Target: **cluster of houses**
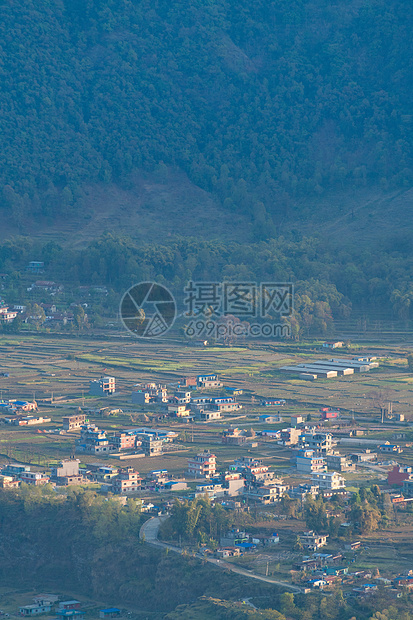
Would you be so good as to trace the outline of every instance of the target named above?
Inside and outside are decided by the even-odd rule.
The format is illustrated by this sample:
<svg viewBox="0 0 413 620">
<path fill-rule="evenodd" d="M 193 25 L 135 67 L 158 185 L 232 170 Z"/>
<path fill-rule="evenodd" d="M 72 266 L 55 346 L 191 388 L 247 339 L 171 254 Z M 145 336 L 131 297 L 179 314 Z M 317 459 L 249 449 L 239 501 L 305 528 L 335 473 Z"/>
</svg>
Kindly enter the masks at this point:
<svg viewBox="0 0 413 620">
<path fill-rule="evenodd" d="M 360 453 L 351 453 L 347 455 L 342 455 L 336 449 L 337 443 L 334 439 L 332 433 L 320 431 L 317 427 L 301 427 L 293 426 L 277 430 L 263 430 L 257 431 L 258 435 L 275 440 L 281 445 L 292 449 L 291 460 L 292 464 L 296 466 L 297 471 L 304 474 L 310 474 L 325 473 L 330 469 L 341 472 L 349 472 L 354 471 L 358 462 L 377 460 L 377 453 L 368 449 Z M 246 433 L 235 428 L 223 431 L 222 442 L 226 444 L 241 445 L 245 443 L 247 438 Z M 388 441 L 377 446 L 377 450 L 384 454 L 399 454 L 403 452 L 402 447 L 397 444 L 393 444 Z M 259 416 L 264 421 L 280 421 L 276 416 Z M 292 416 L 293 422 L 304 423 L 300 416 Z"/>
<path fill-rule="evenodd" d="M 215 553 L 215 557 L 226 559 L 226 558 L 237 557 L 247 552 L 255 550 L 258 547 L 270 547 L 279 543 L 279 537 L 277 533 L 273 533 L 269 535 L 264 535 L 250 534 L 235 528 L 226 532 L 220 536 L 220 544 Z"/>
<path fill-rule="evenodd" d="M 63 326 L 74 322 L 74 315 L 73 308 L 78 305 L 82 305 L 85 308 L 89 307 L 87 303 L 82 303 L 82 299 L 85 295 L 92 293 L 108 294 L 107 286 L 91 286 L 89 287 L 79 287 L 78 292 L 81 299 L 79 302 L 73 302 L 65 309 L 58 309 L 55 303 L 39 302 L 38 305 L 45 312 L 38 316 L 29 311 L 27 306 L 23 304 L 7 304 L 4 300 L 0 299 L 0 324 L 11 323 L 19 316 L 24 323 L 30 323 L 40 321 L 50 326 Z M 27 287 L 27 291 L 37 299 L 47 296 L 52 298 L 64 291 L 64 286 L 51 280 L 36 280 Z M 32 274 L 40 274 L 44 273 L 44 263 L 41 261 L 31 261 L 27 267 L 27 271 Z M 6 280 L 9 275 L 3 272 L 0 276 L 0 280 Z M 85 314 L 84 320 L 87 321 L 87 315 Z"/>
<path fill-rule="evenodd" d="M 27 401 L 13 400 L 0 400 L 0 414 L 13 414 L 13 415 L 25 413 L 37 410 L 37 405 L 36 401 L 31 402 Z"/>
<path fill-rule="evenodd" d="M 42 486 L 50 482 L 50 476 L 40 472 L 32 472 L 30 466 L 28 466 L 16 463 L 17 464 L 8 464 L 1 470 L 0 479 L 0 488 L 16 488 L 22 483 L 37 486 Z"/>
<path fill-rule="evenodd" d="M 17 426 L 27 426 L 38 425 L 47 423 L 51 422 L 51 417 L 35 416 L 26 416 L 18 415 L 13 417 L 5 417 L 3 422 Z"/>
<path fill-rule="evenodd" d="M 57 595 L 47 594 L 41 594 L 33 597 L 33 604 L 19 607 L 19 615 L 26 617 L 35 616 L 42 614 L 51 614 L 53 608 L 56 615 L 56 619 L 71 618 L 75 618 L 78 620 L 84 620 L 84 614 L 81 610 L 81 603 L 77 600 L 71 600 L 58 602 L 59 597 Z"/>
<path fill-rule="evenodd" d="M 242 408 L 235 396 L 243 391 L 233 388 L 231 395 L 221 396 L 192 395 L 192 389 L 200 390 L 223 387 L 216 374 L 208 374 L 182 378 L 172 394 L 168 394 L 167 386 L 156 383 L 137 384 L 132 391 L 131 400 L 133 404 L 142 405 L 160 405 L 163 412 L 170 417 L 183 418 L 187 420 L 197 420 L 206 421 L 219 419 L 221 414 L 236 411 Z M 106 376 L 90 381 L 89 394 L 98 397 L 112 396 L 116 391 L 116 381 L 114 377 Z M 226 392 L 231 392 L 229 387 Z"/>
<path fill-rule="evenodd" d="M 112 473 L 111 485 L 109 490 L 117 495 L 126 496 L 130 496 L 138 492 L 167 492 L 186 491 L 188 487 L 186 481 L 182 479 L 175 479 L 170 476 L 166 470 L 153 471 L 148 474 L 143 479 L 133 467 L 127 467 L 119 469 L 116 473 Z"/>
<path fill-rule="evenodd" d="M 141 405 L 160 404 L 163 410 L 171 417 L 184 418 L 188 420 L 193 419 L 204 421 L 219 419 L 222 413 L 228 413 L 241 409 L 241 405 L 236 400 L 234 391 L 232 396 L 220 396 L 192 395 L 192 388 L 199 390 L 223 387 L 216 374 L 209 374 L 182 378 L 174 391 L 173 395 L 168 395 L 168 388 L 164 385 L 154 383 L 138 384 L 132 392 L 132 403 Z"/>
<path fill-rule="evenodd" d="M 247 457 L 235 461 L 228 471 L 217 473 L 216 468 L 216 456 L 208 450 L 204 451 L 188 460 L 188 474 L 189 478 L 206 480 L 196 485 L 195 496 L 207 496 L 212 500 L 216 500 L 241 496 L 245 499 L 249 498 L 253 501 L 261 501 L 260 489 L 267 483 L 266 491 L 269 495 L 273 495 L 273 501 L 275 501 L 274 491 L 277 487 L 278 500 L 289 487 L 284 485 L 275 477 L 274 472 L 270 472 L 268 467 L 263 465 L 260 461 Z"/>
<path fill-rule="evenodd" d="M 244 457 L 237 459 L 230 465 L 229 470 L 218 474 L 216 470 L 216 456 L 208 450 L 204 451 L 188 460 L 188 476 L 195 479 L 202 478 L 207 481 L 197 485 L 195 495 L 206 495 L 213 500 L 228 497 L 242 496 L 245 501 L 264 505 L 276 503 L 286 494 L 293 498 L 302 498 L 309 494 L 315 496 L 321 492 L 328 496 L 339 493 L 345 493 L 345 479 L 337 472 L 319 472 L 313 473 L 310 484 L 300 484 L 295 487 L 287 484 L 259 460 L 253 457 Z"/>
<path fill-rule="evenodd" d="M 375 579 L 373 583 L 365 581 L 373 578 L 371 571 L 361 570 L 350 572 L 345 560 L 344 553 L 355 551 L 361 547 L 360 541 L 344 543 L 344 550 L 333 553 L 323 553 L 318 550 L 327 545 L 328 535 L 320 535 L 311 530 L 298 535 L 298 543 L 302 549 L 312 554 L 303 556 L 302 560 L 293 565 L 293 570 L 303 573 L 304 583 L 307 588 L 322 590 L 342 582 L 353 586 L 352 591 L 355 596 L 364 597 L 374 593 L 378 590 L 378 583 L 385 583 L 390 589 L 388 593 L 399 599 L 403 587 L 413 588 L 413 571 L 407 571 L 391 580 Z M 216 557 L 226 559 L 240 556 L 261 547 L 268 548 L 279 543 L 279 535 L 275 533 L 264 535 L 251 534 L 237 529 L 233 529 L 220 535 L 220 545 L 215 552 Z"/>
<path fill-rule="evenodd" d="M 81 453 L 109 455 L 113 456 L 131 453 L 136 456 L 157 456 L 162 454 L 165 443 L 170 443 L 177 436 L 176 432 L 158 429 L 142 428 L 137 428 L 121 431 L 117 431 L 109 435 L 106 431 L 100 429 L 97 425 L 86 422 L 78 423 L 80 430 L 80 438 L 77 445 L 77 451 Z M 66 422 L 66 426 L 72 424 L 72 431 L 74 427 L 74 423 Z M 72 416 L 80 418 L 87 416 Z"/>
<path fill-rule="evenodd" d="M 23 617 L 32 617 L 44 614 L 56 614 L 55 620 L 71 619 L 84 620 L 84 613 L 81 602 L 75 599 L 59 601 L 59 595 L 49 594 L 40 594 L 33 597 L 33 603 L 19 607 L 19 615 Z M 121 616 L 121 609 L 117 608 L 109 608 L 99 610 L 99 619 L 114 618 Z"/>
<path fill-rule="evenodd" d="M 58 464 L 50 467 L 50 472 L 32 472 L 30 466 L 23 465 L 16 463 L 7 465 L 1 470 L 0 479 L 0 488 L 17 488 L 23 483 L 35 486 L 50 484 L 54 486 L 70 486 L 79 485 L 90 482 L 102 484 L 102 491 L 111 492 L 117 495 L 130 496 L 142 491 L 149 492 L 184 491 L 188 488 L 185 480 L 173 478 L 166 470 L 153 471 L 142 478 L 137 470 L 132 467 L 115 467 L 105 464 L 87 464 L 81 467 L 79 459 L 64 459 Z"/>
<path fill-rule="evenodd" d="M 37 411 L 37 404 L 34 400 L 33 402 L 16 400 L 2 400 L 0 403 L 0 415 L 5 416 L 0 419 L 3 423 L 19 426 L 29 426 L 42 424 L 51 422 L 51 418 L 47 417 L 31 415 L 25 415 L 28 413 Z"/>
<path fill-rule="evenodd" d="M 104 485 L 104 490 L 122 496 L 132 496 L 139 492 L 159 492 L 186 491 L 189 487 L 184 479 L 172 477 L 167 470 L 157 470 L 149 473 L 142 477 L 137 470 L 132 467 L 117 468 L 103 464 L 88 464 L 79 470 L 84 480 L 100 483 Z"/>
<path fill-rule="evenodd" d="M 10 308 L 4 301 L 0 299 L 0 324 L 5 324 L 10 323 L 17 317 L 18 313 L 18 311 L 13 308 Z"/>
<path fill-rule="evenodd" d="M 36 315 L 29 311 L 26 305 L 16 304 L 10 306 L 0 299 L 0 324 L 12 323 L 18 315 L 24 323 L 31 323 L 41 321 L 49 326 L 58 325 L 66 325 L 74 322 L 74 313 L 70 310 L 59 311 L 54 303 L 38 303 L 39 307 L 43 310 L 44 315 Z M 53 295 L 60 291 L 62 287 L 53 288 L 54 283 L 50 282 L 37 281 L 27 291 L 39 290 L 46 291 Z M 87 315 L 84 316 L 86 321 Z"/>
<path fill-rule="evenodd" d="M 359 550 L 362 546 L 360 541 L 346 542 L 341 552 L 329 553 L 322 553 L 318 550 L 327 544 L 328 535 L 320 535 L 311 530 L 299 535 L 298 540 L 300 547 L 304 550 L 313 552 L 312 554 L 303 556 L 302 560 L 293 565 L 293 570 L 302 572 L 304 575 L 310 573 L 312 578 L 306 580 L 307 587 L 323 589 L 341 582 L 356 586 L 351 589 L 355 596 L 364 597 L 377 591 L 379 582 L 391 588 L 387 592 L 397 598 L 401 597 L 400 587 L 413 588 L 413 571 L 408 571 L 396 577 L 393 581 L 377 577 L 373 583 L 356 583 L 363 580 L 372 579 L 372 573 L 368 570 L 361 570 L 350 572 L 349 567 L 343 564 L 345 558 L 343 554 Z"/>
<path fill-rule="evenodd" d="M 61 284 L 58 284 L 53 281 L 41 280 L 36 280 L 31 286 L 27 288 L 27 291 L 30 292 L 36 291 L 45 292 L 53 296 L 60 292 L 62 292 L 64 288 Z"/>
</svg>

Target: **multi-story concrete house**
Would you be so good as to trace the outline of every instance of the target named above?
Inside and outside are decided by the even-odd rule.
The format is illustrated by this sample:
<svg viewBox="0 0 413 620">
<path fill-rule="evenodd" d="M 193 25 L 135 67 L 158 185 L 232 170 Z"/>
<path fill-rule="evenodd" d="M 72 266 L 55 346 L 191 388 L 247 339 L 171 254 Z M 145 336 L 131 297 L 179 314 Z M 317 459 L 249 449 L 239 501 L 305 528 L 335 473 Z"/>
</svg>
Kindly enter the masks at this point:
<svg viewBox="0 0 413 620">
<path fill-rule="evenodd" d="M 399 454 L 403 452 L 403 450 L 399 445 L 395 445 L 389 444 L 388 442 L 379 446 L 378 447 L 379 450 L 384 453 L 388 453 L 395 454 L 393 453 Z"/>
<path fill-rule="evenodd" d="M 331 454 L 327 454 L 326 458 L 327 468 L 332 469 L 339 471 L 355 471 L 355 465 L 349 457 L 333 451 Z"/>
<path fill-rule="evenodd" d="M 251 501 L 264 504 L 268 504 L 278 502 L 289 489 L 289 485 L 283 484 L 281 481 L 276 484 L 269 483 L 271 484 L 250 486 L 243 494 Z"/>
<path fill-rule="evenodd" d="M 196 397 L 191 399 L 190 403 L 191 405 L 191 410 L 195 412 L 195 413 L 202 412 L 209 410 L 212 411 L 224 412 L 228 412 L 237 411 L 243 407 L 236 401 L 234 397 Z"/>
<path fill-rule="evenodd" d="M 191 390 L 180 389 L 175 391 L 174 396 L 178 401 L 181 404 L 189 404 L 191 401 Z"/>
<path fill-rule="evenodd" d="M 324 456 L 332 452 L 333 448 L 337 443 L 333 441 L 333 437 L 331 433 L 326 433 L 306 432 L 301 435 L 300 440 L 300 444 L 302 448 L 306 448 L 314 451 L 317 455 Z"/>
<path fill-rule="evenodd" d="M 17 479 L 15 479 L 11 476 L 0 474 L 0 488 L 17 488 L 20 486 L 21 480 Z"/>
<path fill-rule="evenodd" d="M 2 474 L 8 476 L 19 478 L 21 477 L 21 475 L 31 470 L 30 466 L 27 466 L 19 464 L 7 464 L 1 471 Z"/>
<path fill-rule="evenodd" d="M 316 456 L 313 450 L 305 449 L 303 450 L 299 450 L 296 457 L 296 463 L 297 471 L 304 473 L 309 474 L 316 472 L 324 472 L 327 468 L 325 458 L 320 456 Z"/>
<path fill-rule="evenodd" d="M 108 454 L 116 450 L 115 446 L 111 443 L 109 441 L 107 437 L 106 432 L 100 429 L 95 424 L 86 424 L 81 426 L 81 433 L 79 443 L 77 447 L 77 451 L 93 454 Z"/>
<path fill-rule="evenodd" d="M 195 376 L 186 376 L 188 377 L 184 377 L 179 380 L 179 384 L 180 388 L 191 387 L 196 387 L 197 385 L 197 377 Z"/>
<path fill-rule="evenodd" d="M 24 483 L 36 486 L 42 486 L 50 482 L 50 477 L 45 474 L 38 472 L 32 472 L 26 471 L 21 474 L 20 479 L 22 483 Z"/>
<path fill-rule="evenodd" d="M 167 389 L 165 385 L 158 384 L 154 383 L 148 383 L 146 384 L 140 384 L 136 385 L 131 395 L 132 403 L 137 404 L 168 403 Z"/>
<path fill-rule="evenodd" d="M 304 533 L 300 535 L 300 541 L 304 548 L 310 550 L 315 551 L 319 548 L 326 545 L 327 541 L 328 535 L 323 535 L 317 534 L 312 530 Z"/>
<path fill-rule="evenodd" d="M 107 465 L 95 464 L 88 464 L 85 469 L 80 472 L 87 476 L 91 481 L 110 483 L 113 478 L 117 476 L 118 472 L 118 468 Z"/>
<path fill-rule="evenodd" d="M 312 476 L 312 484 L 319 485 L 321 491 L 325 490 L 328 491 L 341 490 L 345 488 L 345 479 L 337 472 L 314 472 Z"/>
<path fill-rule="evenodd" d="M 163 440 L 157 436 L 152 434 L 146 433 L 142 433 L 138 435 L 141 442 L 141 447 L 146 456 L 154 456 L 161 455 L 163 450 Z"/>
<path fill-rule="evenodd" d="M 315 498 L 319 493 L 319 488 L 318 484 L 316 485 L 305 483 L 307 484 L 301 484 L 295 487 L 289 489 L 288 494 L 291 498 L 303 500 L 305 499 L 306 495 L 310 495 Z"/>
<path fill-rule="evenodd" d="M 81 484 L 83 481 L 83 476 L 79 472 L 79 465 L 80 461 L 77 459 L 69 459 L 67 460 L 62 460 L 58 466 L 51 467 L 51 479 L 59 484 L 66 485 L 72 485 Z"/>
<path fill-rule="evenodd" d="M 221 418 L 221 414 L 220 411 L 212 410 L 203 410 L 205 411 L 200 411 L 197 415 L 196 413 L 196 418 L 202 421 L 204 421 L 217 420 Z"/>
<path fill-rule="evenodd" d="M 142 479 L 139 474 L 140 473 L 136 471 L 131 466 L 126 468 L 120 469 L 118 474 L 112 481 L 112 489 L 113 493 L 121 495 L 125 495 L 137 493 L 141 489 L 141 485 Z"/>
<path fill-rule="evenodd" d="M 182 418 L 186 418 L 190 416 L 191 412 L 191 409 L 189 409 L 187 404 L 185 403 L 171 403 L 167 405 L 167 407 L 168 415 L 174 417 Z"/>
<path fill-rule="evenodd" d="M 228 429 L 223 432 L 222 437 L 222 443 L 228 445 L 241 445 L 246 443 L 247 438 L 244 433 L 245 432 L 238 429 L 237 427 L 233 429 Z"/>
<path fill-rule="evenodd" d="M 212 499 L 223 497 L 235 497 L 244 493 L 245 485 L 245 481 L 241 474 L 237 473 L 230 473 L 226 472 L 211 478 L 209 482 L 197 485 L 196 490 L 199 495 L 206 494 Z"/>
<path fill-rule="evenodd" d="M 214 476 L 216 471 L 216 456 L 208 450 L 203 451 L 194 457 L 188 460 L 188 472 L 189 476 L 196 478 L 210 478 Z"/>
<path fill-rule="evenodd" d="M 0 323 L 11 323 L 16 317 L 18 313 L 17 311 L 10 310 L 8 306 L 0 306 Z"/>
<path fill-rule="evenodd" d="M 197 378 L 197 384 L 200 389 L 208 389 L 220 387 L 222 386 L 222 384 L 219 380 L 217 375 L 215 374 L 208 374 L 204 375 L 199 375 Z"/>
<path fill-rule="evenodd" d="M 109 396 L 115 393 L 115 378 L 107 376 L 99 379 L 90 381 L 90 385 L 89 392 L 90 395 L 99 396 Z"/>
<path fill-rule="evenodd" d="M 114 446 L 117 451 L 127 450 L 131 450 L 135 449 L 136 445 L 136 440 L 137 438 L 135 434 L 128 432 L 123 432 L 117 431 L 111 438 L 111 442 Z"/>
<path fill-rule="evenodd" d="M 302 432 L 300 429 L 294 428 L 288 428 L 280 430 L 280 439 L 279 443 L 283 445 L 297 445 Z"/>
<path fill-rule="evenodd" d="M 407 479 L 403 481 L 402 491 L 404 496 L 409 498 L 413 497 L 413 475 Z"/>
<path fill-rule="evenodd" d="M 264 465 L 261 463 L 254 463 L 250 465 L 246 465 L 243 471 L 243 474 L 248 485 L 263 485 L 270 484 L 274 482 L 280 482 L 274 471 L 270 471 L 268 466 Z"/>
<path fill-rule="evenodd" d="M 63 417 L 63 430 L 68 431 L 79 430 L 82 425 L 86 423 L 86 415 L 82 414 L 78 414 L 76 415 Z"/>
<path fill-rule="evenodd" d="M 269 424 L 278 423 L 282 422 L 282 418 L 277 414 L 273 414 L 269 415 L 268 414 L 264 414 L 259 416 L 259 422 Z"/>
</svg>

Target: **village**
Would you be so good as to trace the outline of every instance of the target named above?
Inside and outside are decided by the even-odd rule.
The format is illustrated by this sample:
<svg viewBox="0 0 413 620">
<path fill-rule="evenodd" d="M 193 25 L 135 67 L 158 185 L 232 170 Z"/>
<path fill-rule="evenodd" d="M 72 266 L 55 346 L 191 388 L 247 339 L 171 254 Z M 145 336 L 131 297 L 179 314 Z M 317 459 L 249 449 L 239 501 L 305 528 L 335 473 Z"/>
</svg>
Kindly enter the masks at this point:
<svg viewBox="0 0 413 620">
<path fill-rule="evenodd" d="M 95 604 L 88 601 L 80 601 L 76 599 L 62 600 L 63 597 L 56 594 L 41 594 L 43 593 L 32 596 L 31 603 L 21 605 L 12 613 L 0 609 L 0 617 L 5 618 L 14 617 L 33 617 L 41 615 L 55 618 L 57 620 L 68 619 L 85 620 L 85 616 L 103 619 L 129 617 L 132 615 L 125 610 L 113 607 L 99 609 Z M 3 594 L 3 607 L 5 601 L 7 607 L 12 611 L 8 604 L 9 596 Z M 23 594 L 22 598 L 29 599 L 30 594 Z"/>
<path fill-rule="evenodd" d="M 192 360 L 192 367 L 200 368 L 194 357 L 208 359 L 204 372 L 178 374 L 176 370 L 142 370 L 140 382 L 133 381 L 137 371 L 120 367 L 120 372 L 99 374 L 99 369 L 110 365 L 106 354 L 97 367 L 90 365 L 91 354 L 61 356 L 60 352 L 50 361 L 50 349 L 36 359 L 36 370 L 24 368 L 18 360 L 1 358 L 2 394 L 0 413 L 2 444 L 0 486 L 3 492 L 13 492 L 23 485 L 52 488 L 59 495 L 73 488 L 87 488 L 121 503 L 136 502 L 144 520 L 160 518 L 165 524 L 177 501 L 187 506 L 206 501 L 219 506 L 232 516 L 234 526 L 220 532 L 213 543 L 176 539 L 174 534 L 161 526 L 159 535 L 166 544 L 182 545 L 191 553 L 274 579 L 303 592 L 324 591 L 342 587 L 345 596 L 369 597 L 384 587 L 389 597 L 397 598 L 413 584 L 413 573 L 408 560 L 410 551 L 403 546 L 411 533 L 413 501 L 412 437 L 408 408 L 391 402 L 387 392 L 379 395 L 366 415 L 352 409 L 337 396 L 332 404 L 309 402 L 305 407 L 290 397 L 296 381 L 281 368 L 276 387 L 270 387 L 268 376 L 254 378 L 254 390 L 249 377 L 211 371 L 211 352 L 181 351 L 180 358 Z M 350 367 L 360 379 L 389 365 L 380 355 L 350 355 L 346 352 L 339 369 Z M 318 377 L 314 383 L 303 376 L 302 385 L 321 385 L 324 396 L 329 393 L 332 377 Z M 42 614 L 45 601 L 36 601 L 17 612 L 22 615 Z M 385 548 L 378 535 L 383 523 L 388 523 L 390 543 Z M 56 386 L 52 392 L 42 386 L 42 381 Z M 347 373 L 340 373 L 335 380 L 348 381 Z M 235 360 L 240 352 L 222 352 Z M 81 381 L 72 376 L 82 373 Z"/>
</svg>

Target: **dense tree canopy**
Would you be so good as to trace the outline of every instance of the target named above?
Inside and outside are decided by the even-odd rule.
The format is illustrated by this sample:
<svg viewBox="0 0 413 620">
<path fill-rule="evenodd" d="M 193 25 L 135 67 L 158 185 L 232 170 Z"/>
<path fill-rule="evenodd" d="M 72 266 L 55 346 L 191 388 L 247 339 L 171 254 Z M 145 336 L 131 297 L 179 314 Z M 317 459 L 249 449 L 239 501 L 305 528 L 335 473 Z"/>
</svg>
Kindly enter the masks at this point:
<svg viewBox="0 0 413 620">
<path fill-rule="evenodd" d="M 338 321 L 358 320 L 366 313 L 372 321 L 395 320 L 407 328 L 413 317 L 412 257 L 402 251 L 375 253 L 355 249 L 353 253 L 332 247 L 322 240 L 307 238 L 296 240 L 281 237 L 253 244 L 229 243 L 188 238 L 177 239 L 167 245 L 141 245 L 130 238 L 108 234 L 92 242 L 84 249 L 64 249 L 55 242 L 40 243 L 26 238 L 13 238 L 0 245 L 0 272 L 8 272 L 2 294 L 9 303 L 28 301 L 26 266 L 33 257 L 44 261 L 47 278 L 62 283 L 73 296 L 73 301 L 79 304 L 76 286 L 106 284 L 111 292 L 104 304 L 116 312 L 123 292 L 138 281 L 153 280 L 166 284 L 177 298 L 179 306 L 183 307 L 184 288 L 190 280 L 216 282 L 230 281 L 247 282 L 293 282 L 295 290 L 294 311 L 288 320 L 294 338 L 333 333 Z M 77 317 L 77 327 L 82 330 L 86 323 Z"/>
<path fill-rule="evenodd" d="M 402 185 L 411 183 L 412 141 L 410 32 L 413 21 L 413 5 L 399 0 L 351 0 L 347 2 L 320 0 L 230 0 L 194 1 L 141 0 L 59 0 L 53 3 L 24 0 L 17 5 L 7 0 L 0 7 L 1 68 L 0 72 L 2 144 L 0 159 L 0 182 L 3 206 L 19 223 L 29 209 L 48 215 L 71 210 L 83 181 L 121 179 L 135 167 L 153 168 L 173 164 L 185 170 L 193 182 L 214 193 L 229 210 L 250 212 L 257 234 L 270 234 L 274 217 L 288 212 L 294 196 L 320 193 L 330 187 L 350 187 L 374 183 Z"/>
</svg>

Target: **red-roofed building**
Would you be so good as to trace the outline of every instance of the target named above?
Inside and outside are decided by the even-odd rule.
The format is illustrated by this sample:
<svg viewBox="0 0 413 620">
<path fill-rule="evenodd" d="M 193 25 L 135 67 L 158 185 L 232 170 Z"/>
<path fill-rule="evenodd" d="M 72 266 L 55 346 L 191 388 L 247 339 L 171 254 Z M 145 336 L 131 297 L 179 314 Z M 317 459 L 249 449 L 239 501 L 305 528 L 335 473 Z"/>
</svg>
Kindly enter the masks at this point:
<svg viewBox="0 0 413 620">
<path fill-rule="evenodd" d="M 404 480 L 407 480 L 413 477 L 413 472 L 412 467 L 396 465 L 392 470 L 388 472 L 388 482 L 389 486 L 395 485 L 402 486 Z"/>
</svg>

